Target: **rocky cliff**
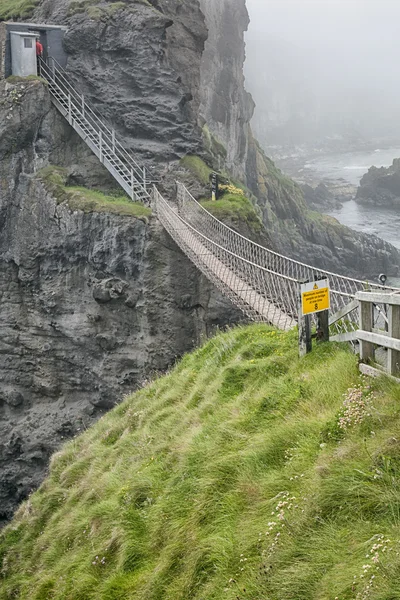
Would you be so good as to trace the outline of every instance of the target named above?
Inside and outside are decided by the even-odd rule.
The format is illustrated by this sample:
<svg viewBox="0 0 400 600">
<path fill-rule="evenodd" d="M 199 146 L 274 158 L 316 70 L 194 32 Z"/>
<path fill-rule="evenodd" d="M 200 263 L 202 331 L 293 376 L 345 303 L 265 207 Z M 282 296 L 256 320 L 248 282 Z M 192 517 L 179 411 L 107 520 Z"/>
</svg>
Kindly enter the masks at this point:
<svg viewBox="0 0 400 600">
<path fill-rule="evenodd" d="M 249 19 L 244 0 L 200 0 L 201 8 L 206 18 L 208 34 L 201 62 L 200 111 L 199 125 L 203 131 L 203 142 L 207 148 L 209 141 L 208 131 L 213 137 L 215 151 L 213 157 L 215 166 L 221 168 L 221 154 L 218 150 L 221 144 L 227 152 L 222 156 L 223 168 L 244 182 L 252 193 L 273 246 L 278 251 L 319 267 L 358 277 L 374 277 L 383 271 L 395 276 L 400 272 L 400 253 L 389 244 L 376 237 L 357 233 L 339 224 L 336 220 L 308 210 L 303 193 L 297 185 L 281 173 L 264 153 L 253 135 L 250 124 L 254 110 L 254 101 L 245 89 L 244 70 L 245 53 L 244 34 L 249 23 Z"/>
<path fill-rule="evenodd" d="M 187 153 L 201 152 L 201 132 L 197 124 L 197 115 L 200 103 L 200 64 L 207 33 L 204 17 L 197 1 L 161 0 L 110 3 L 73 0 L 43 0 L 34 18 L 46 22 L 65 24 L 69 27 L 65 39 L 65 48 L 68 55 L 68 73 L 77 86 L 114 128 L 127 147 L 149 166 L 157 166 L 158 175 L 168 169 L 171 161 L 178 160 Z"/>
<path fill-rule="evenodd" d="M 185 172 L 180 161 L 184 155 L 193 155 L 233 178 L 238 179 L 249 188 L 275 249 L 307 262 L 358 277 L 373 277 L 383 271 L 395 276 L 400 271 L 400 254 L 396 249 L 375 237 L 355 233 L 333 220 L 308 211 L 301 190 L 282 174 L 264 154 L 252 134 L 250 123 L 254 110 L 254 102 L 246 90 L 243 70 L 245 58 L 244 34 L 250 21 L 244 0 L 195 0 L 191 1 L 161 0 L 108 3 L 95 0 L 43 0 L 33 18 L 67 25 L 66 47 L 69 57 L 68 70 L 72 79 L 114 127 L 130 149 L 162 178 L 162 187 L 171 196 L 174 192 L 174 182 L 177 177 L 194 186 L 192 190 L 200 196 L 206 193 L 204 182 L 199 186 Z"/>
<path fill-rule="evenodd" d="M 374 166 L 370 168 L 368 172 L 362 178 L 356 196 L 356 201 L 361 204 L 386 208 L 400 208 L 400 159 L 395 159 L 389 168 L 382 167 L 378 168 Z"/>
<path fill-rule="evenodd" d="M 100 182 L 109 186 L 108 176 L 79 139 L 51 106 L 45 84 L 36 81 L 27 83 L 1 83 L 0 88 L 0 487 L 0 522 L 10 516 L 17 502 L 41 481 L 50 455 L 62 441 L 86 427 L 130 391 L 138 387 L 156 372 L 165 371 L 177 357 L 189 350 L 216 327 L 237 321 L 241 317 L 200 275 L 191 263 L 185 258 L 153 217 L 139 219 L 104 213 L 89 213 L 72 209 L 51 194 L 38 176 L 41 166 L 54 163 L 64 165 L 70 181 Z"/>
</svg>

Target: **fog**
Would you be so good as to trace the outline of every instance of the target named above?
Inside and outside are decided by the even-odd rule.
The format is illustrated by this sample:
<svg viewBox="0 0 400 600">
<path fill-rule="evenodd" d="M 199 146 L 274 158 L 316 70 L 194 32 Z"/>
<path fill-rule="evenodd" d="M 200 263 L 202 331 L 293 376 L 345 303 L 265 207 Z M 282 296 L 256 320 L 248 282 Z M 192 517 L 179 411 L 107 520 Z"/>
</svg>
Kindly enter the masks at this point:
<svg viewBox="0 0 400 600">
<path fill-rule="evenodd" d="M 303 144 L 318 146 L 354 147 L 377 143 L 398 143 L 400 139 L 400 37 L 399 33 L 400 13 L 400 0 L 246 0 L 251 22 L 246 36 L 247 50 L 246 75 L 247 87 L 253 95 L 257 106 L 253 125 L 258 136 L 265 146 L 293 146 Z"/>
</svg>

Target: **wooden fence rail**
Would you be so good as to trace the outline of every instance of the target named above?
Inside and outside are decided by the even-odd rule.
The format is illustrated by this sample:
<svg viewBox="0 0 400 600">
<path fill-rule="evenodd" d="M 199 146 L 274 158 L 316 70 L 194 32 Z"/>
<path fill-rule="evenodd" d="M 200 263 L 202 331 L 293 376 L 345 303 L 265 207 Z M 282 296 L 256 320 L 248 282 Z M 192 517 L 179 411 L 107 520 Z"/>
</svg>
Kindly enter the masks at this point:
<svg viewBox="0 0 400 600">
<path fill-rule="evenodd" d="M 375 355 L 376 347 L 384 347 L 387 351 L 387 372 L 391 375 L 399 377 L 400 373 L 400 294 L 387 292 L 371 292 L 365 291 L 356 293 L 356 299 L 359 303 L 360 319 L 360 328 L 356 332 L 356 336 L 360 343 L 360 357 L 362 361 L 370 362 L 375 360 Z M 382 322 L 385 329 L 375 327 L 375 317 L 377 310 L 382 317 Z M 383 305 L 384 308 L 379 308 Z"/>
</svg>

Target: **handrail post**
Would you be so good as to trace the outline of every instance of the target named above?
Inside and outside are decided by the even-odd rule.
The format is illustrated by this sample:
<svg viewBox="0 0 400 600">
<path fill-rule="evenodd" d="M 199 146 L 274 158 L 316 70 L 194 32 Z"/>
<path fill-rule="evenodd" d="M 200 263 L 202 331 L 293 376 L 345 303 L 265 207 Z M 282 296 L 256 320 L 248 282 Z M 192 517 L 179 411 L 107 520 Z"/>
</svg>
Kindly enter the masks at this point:
<svg viewBox="0 0 400 600">
<path fill-rule="evenodd" d="M 114 154 L 115 152 L 115 131 L 116 130 L 112 129 L 112 147 Z"/>
<path fill-rule="evenodd" d="M 81 98 L 82 114 L 84 118 L 85 116 L 85 99 L 83 94 L 82 93 Z"/>
<path fill-rule="evenodd" d="M 388 318 L 389 316 L 388 334 L 391 338 L 400 339 L 400 305 L 389 305 Z M 389 374 L 397 376 L 400 374 L 400 352 L 396 350 L 388 348 L 388 361 L 387 365 Z"/>
<path fill-rule="evenodd" d="M 298 323 L 299 345 L 299 355 L 301 358 L 312 351 L 311 322 L 311 314 L 303 315 L 303 307 L 301 289 L 301 285 L 299 282 L 298 287 Z"/>
<path fill-rule="evenodd" d="M 131 170 L 131 197 L 133 201 L 135 200 L 134 183 L 134 179 L 133 170 Z"/>
<path fill-rule="evenodd" d="M 146 185 L 146 170 L 144 166 L 143 169 L 143 186 L 145 191 L 147 192 Z"/>
<path fill-rule="evenodd" d="M 49 58 L 49 62 L 51 61 L 50 73 L 52 74 L 53 81 L 55 81 L 55 63 L 53 57 Z"/>
<path fill-rule="evenodd" d="M 72 94 L 68 93 L 68 121 L 71 126 L 72 124 L 72 106 L 71 95 Z"/>
<path fill-rule="evenodd" d="M 102 132 L 103 131 L 99 130 L 99 158 L 101 162 L 103 162 L 103 158 L 102 143 Z"/>
<path fill-rule="evenodd" d="M 360 330 L 368 332 L 372 332 L 374 321 L 374 312 L 373 303 L 369 301 L 360 300 Z M 373 343 L 360 340 L 360 358 L 365 361 L 373 360 L 375 356 L 375 349 Z"/>
</svg>

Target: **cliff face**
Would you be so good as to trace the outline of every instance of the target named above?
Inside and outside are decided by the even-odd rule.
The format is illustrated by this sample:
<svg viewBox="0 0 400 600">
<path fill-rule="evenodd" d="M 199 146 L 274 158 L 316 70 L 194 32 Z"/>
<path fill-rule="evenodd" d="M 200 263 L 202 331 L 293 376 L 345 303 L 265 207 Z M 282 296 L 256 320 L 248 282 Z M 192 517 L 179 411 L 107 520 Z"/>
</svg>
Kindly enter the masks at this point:
<svg viewBox="0 0 400 600">
<path fill-rule="evenodd" d="M 201 63 L 201 82 L 200 125 L 208 128 L 211 133 L 227 149 L 223 166 L 236 177 L 242 179 L 254 195 L 266 229 L 275 249 L 302 261 L 345 274 L 360 277 L 373 277 L 383 271 L 395 276 L 400 272 L 400 253 L 389 244 L 376 237 L 357 233 L 339 224 L 336 220 L 308 211 L 301 189 L 281 173 L 265 155 L 253 135 L 250 124 L 254 109 L 254 102 L 245 89 L 244 71 L 245 51 L 244 36 L 249 20 L 244 0 L 200 0 L 209 33 Z"/>
<path fill-rule="evenodd" d="M 0 85 L 0 299 L 0 521 L 10 516 L 17 502 L 41 481 L 50 455 L 62 441 L 88 425 L 127 393 L 138 387 L 155 372 L 166 370 L 176 358 L 192 348 L 217 326 L 236 321 L 242 317 L 204 279 L 173 243 L 154 218 L 141 220 L 112 214 L 73 211 L 64 203 L 59 204 L 35 174 L 40 167 L 56 162 L 65 166 L 71 180 L 92 179 L 109 183 L 101 166 L 92 160 L 90 153 L 51 106 L 46 87 L 39 82 Z"/>
<path fill-rule="evenodd" d="M 386 168 L 384 167 L 378 168 L 373 166 L 369 170 L 362 178 L 356 196 L 356 201 L 361 204 L 395 209 L 400 207 L 400 159 L 395 159 L 390 167 Z"/>
<path fill-rule="evenodd" d="M 206 125 L 215 137 L 226 149 L 226 166 L 236 177 L 245 181 L 247 177 L 246 163 L 250 133 L 250 122 L 254 109 L 254 102 L 245 89 L 243 68 L 245 57 L 244 33 L 249 23 L 249 18 L 244 1 L 230 0 L 200 0 L 201 9 L 205 13 L 208 35 L 201 63 L 201 88 L 200 125 Z"/>
<path fill-rule="evenodd" d="M 129 3 L 96 3 L 62 0 L 44 0 L 35 15 L 35 19 L 69 25 L 65 40 L 65 48 L 69 56 L 68 71 L 71 78 L 90 101 L 116 130 L 120 138 L 149 166 L 157 166 L 158 175 L 167 169 L 169 162 L 178 159 L 187 153 L 198 153 L 201 149 L 201 133 L 197 125 L 197 114 L 199 105 L 200 63 L 207 33 L 203 15 L 196 0 L 190 3 L 177 0 L 154 0 L 150 3 L 134 0 Z"/>
<path fill-rule="evenodd" d="M 394 276 L 398 275 L 400 268 L 400 254 L 396 249 L 375 237 L 355 233 L 334 221 L 309 212 L 300 189 L 280 173 L 263 153 L 253 136 L 250 123 L 254 110 L 253 100 L 246 90 L 243 71 L 245 56 L 244 34 L 250 21 L 244 0 L 195 0 L 191 2 L 174 0 L 153 0 L 150 4 L 134 0 L 128 4 L 90 1 L 44 0 L 35 15 L 35 19 L 67 24 L 66 49 L 69 55 L 68 69 L 71 77 L 113 126 L 129 148 L 162 178 L 162 185 L 170 197 L 174 194 L 174 180 L 178 178 L 186 180 L 178 161 L 187 154 L 196 155 L 206 159 L 211 166 L 242 180 L 254 195 L 270 238 L 275 249 L 315 265 L 358 277 L 370 277 L 385 271 Z M 204 196 L 204 187 L 194 187 L 193 191 Z"/>
</svg>

